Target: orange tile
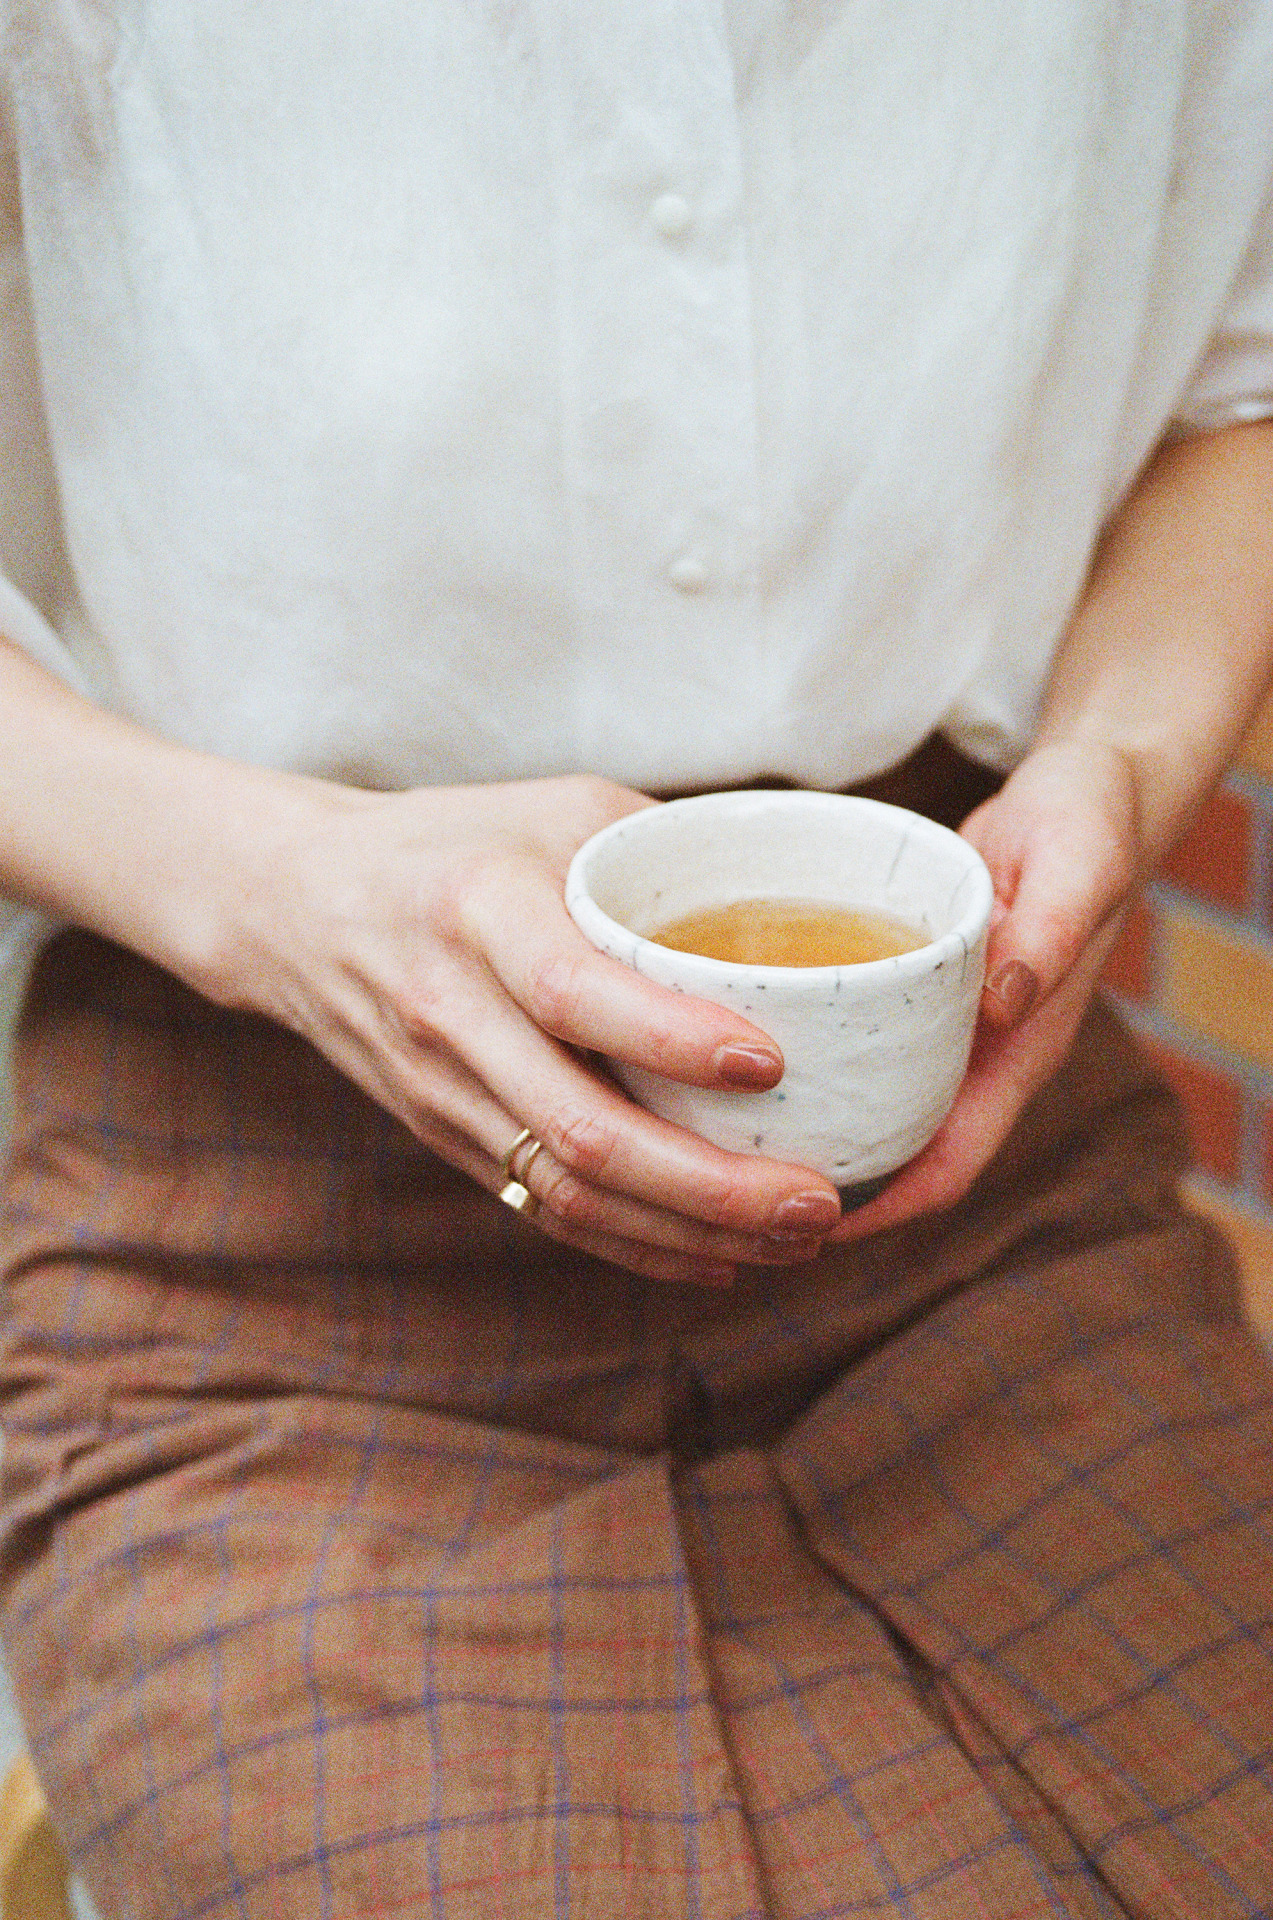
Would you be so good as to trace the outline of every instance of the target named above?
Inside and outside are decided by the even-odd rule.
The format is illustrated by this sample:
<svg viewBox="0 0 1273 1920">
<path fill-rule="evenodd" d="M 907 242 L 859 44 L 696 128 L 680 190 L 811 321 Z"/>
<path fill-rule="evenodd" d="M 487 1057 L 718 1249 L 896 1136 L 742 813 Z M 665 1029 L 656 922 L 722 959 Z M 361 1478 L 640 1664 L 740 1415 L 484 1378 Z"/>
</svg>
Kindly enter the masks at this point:
<svg viewBox="0 0 1273 1920">
<path fill-rule="evenodd" d="M 1251 804 L 1244 798 L 1221 788 L 1212 794 L 1180 845 L 1162 867 L 1163 876 L 1213 902 L 1240 912 L 1250 905 L 1250 876 Z"/>
<path fill-rule="evenodd" d="M 1243 1097 L 1241 1089 L 1219 1073 L 1143 1035 L 1140 1041 L 1176 1092 L 1187 1116 L 1194 1156 L 1201 1167 L 1222 1181 L 1232 1183 L 1239 1178 Z"/>
<path fill-rule="evenodd" d="M 1159 1004 L 1175 1021 L 1273 1070 L 1273 945 L 1230 935 L 1185 912 L 1166 911 L 1161 914 L 1161 977 Z"/>
<path fill-rule="evenodd" d="M 1273 692 L 1265 702 L 1239 753 L 1239 763 L 1248 769 L 1262 775 L 1273 782 Z"/>
<path fill-rule="evenodd" d="M 1241 1269 L 1248 1310 L 1253 1322 L 1266 1337 L 1273 1338 L 1273 1210 L 1258 1208 L 1242 1200 L 1216 1191 L 1211 1185 L 1196 1178 L 1189 1178 L 1182 1184 L 1182 1196 L 1191 1208 L 1220 1227 L 1232 1244 Z"/>
<path fill-rule="evenodd" d="M 1124 923 L 1118 942 L 1106 962 L 1101 978 L 1104 985 L 1132 1000 L 1146 1002 L 1153 992 L 1156 915 L 1142 900 L 1133 906 Z"/>
</svg>

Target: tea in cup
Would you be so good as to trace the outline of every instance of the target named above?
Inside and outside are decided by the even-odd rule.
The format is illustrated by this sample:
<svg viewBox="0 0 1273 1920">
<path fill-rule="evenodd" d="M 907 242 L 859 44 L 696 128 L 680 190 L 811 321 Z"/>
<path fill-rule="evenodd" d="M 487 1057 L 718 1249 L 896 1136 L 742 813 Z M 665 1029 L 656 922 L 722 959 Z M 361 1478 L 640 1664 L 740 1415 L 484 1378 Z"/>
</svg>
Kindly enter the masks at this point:
<svg viewBox="0 0 1273 1920">
<path fill-rule="evenodd" d="M 694 1088 L 617 1060 L 610 1062 L 617 1079 L 642 1106 L 728 1149 L 807 1165 L 825 1176 L 850 1200 L 860 1200 L 926 1144 L 948 1112 L 966 1070 L 980 1001 L 993 888 L 986 866 L 967 841 L 924 817 L 881 802 L 818 792 L 734 791 L 667 803 L 614 821 L 579 849 L 568 872 L 565 904 L 591 943 L 657 983 L 733 1009 L 767 1033 L 782 1050 L 786 1070 L 775 1089 L 743 1093 Z"/>
</svg>

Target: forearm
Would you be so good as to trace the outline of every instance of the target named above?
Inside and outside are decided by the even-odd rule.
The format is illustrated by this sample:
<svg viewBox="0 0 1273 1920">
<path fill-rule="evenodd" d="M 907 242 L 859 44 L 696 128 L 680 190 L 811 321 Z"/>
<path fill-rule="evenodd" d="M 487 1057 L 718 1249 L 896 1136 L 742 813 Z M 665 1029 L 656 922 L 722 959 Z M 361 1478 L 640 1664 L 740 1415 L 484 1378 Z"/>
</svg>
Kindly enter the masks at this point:
<svg viewBox="0 0 1273 1920">
<path fill-rule="evenodd" d="M 542 1145 L 533 1170 L 544 1231 L 587 1253 L 656 1280 L 726 1282 L 741 1259 L 784 1265 L 809 1256 L 840 1213 L 835 1190 L 817 1174 L 758 1156 L 731 1156 L 639 1109 L 588 1064 L 600 1052 L 698 1085 L 737 1090 L 772 1086 L 782 1074 L 782 1058 L 767 1035 L 737 1014 L 655 986 L 588 945 L 565 911 L 562 883 L 572 852 L 598 828 L 649 803 L 643 795 L 591 779 L 559 779 L 381 794 L 233 763 L 167 743 L 77 697 L 11 647 L 0 642 L 0 888 L 131 946 L 207 994 L 287 1024 L 438 1154 L 496 1193 L 505 1185 L 500 1156 L 527 1127 Z"/>
<path fill-rule="evenodd" d="M 132 947 L 211 992 L 220 990 L 226 948 L 247 893 L 263 883 L 272 852 L 309 782 L 215 758 L 166 741 L 82 699 L 12 646 L 0 641 L 0 891 Z"/>
<path fill-rule="evenodd" d="M 1168 850 L 1237 747 L 1273 672 L 1273 423 L 1258 423 L 1172 444 L 1159 453 L 1114 519 L 1097 554 L 1085 594 L 1055 663 L 1038 732 L 1039 747 L 1073 739 L 1108 748 L 1127 762 L 1137 798 L 1137 833 L 1144 868 L 1151 867 Z"/>
</svg>

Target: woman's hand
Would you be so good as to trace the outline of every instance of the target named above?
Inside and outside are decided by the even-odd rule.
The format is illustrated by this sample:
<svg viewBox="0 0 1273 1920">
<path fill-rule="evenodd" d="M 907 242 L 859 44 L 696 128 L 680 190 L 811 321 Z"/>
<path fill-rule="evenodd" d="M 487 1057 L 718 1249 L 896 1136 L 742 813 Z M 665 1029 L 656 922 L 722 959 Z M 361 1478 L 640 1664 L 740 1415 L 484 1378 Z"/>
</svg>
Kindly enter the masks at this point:
<svg viewBox="0 0 1273 1920">
<path fill-rule="evenodd" d="M 0 642 L 0 890 L 131 947 L 216 1001 L 263 1013 L 299 1032 L 426 1144 L 492 1191 L 501 1186 L 500 1160 L 524 1126 L 544 1143 L 527 1175 L 544 1232 L 649 1278 L 726 1284 L 739 1262 L 783 1262 L 810 1257 L 841 1213 L 835 1188 L 811 1170 L 726 1152 L 637 1108 L 590 1056 L 607 1053 L 696 1085 L 738 1090 L 773 1086 L 784 1067 L 776 1044 L 740 1016 L 657 986 L 590 947 L 564 909 L 563 880 L 573 851 L 603 825 L 651 802 L 639 793 L 587 777 L 382 795 L 221 759 L 165 740 L 77 696 L 13 647 Z"/>
<path fill-rule="evenodd" d="M 588 1056 L 606 1053 L 694 1085 L 738 1090 L 770 1087 L 782 1076 L 782 1055 L 760 1030 L 724 1009 L 664 990 L 596 951 L 577 931 L 562 902 L 565 872 L 576 847 L 607 822 L 652 803 L 639 793 L 586 777 L 380 795 L 278 777 L 239 848 L 233 909 L 213 917 L 214 936 L 178 967 L 208 997 L 261 1011 L 299 1032 L 437 1153 L 491 1190 L 499 1190 L 499 1159 L 523 1126 L 544 1143 L 526 1178 L 539 1206 L 536 1224 L 554 1237 L 648 1277 L 726 1283 L 738 1262 L 779 1262 L 810 1256 L 841 1213 L 834 1187 L 806 1169 L 729 1154 L 639 1109 Z"/>
<path fill-rule="evenodd" d="M 1027 757 L 1000 792 L 970 815 L 961 831 L 987 861 L 996 891 L 980 1017 L 970 1067 L 955 1104 L 933 1140 L 875 1200 L 847 1218 L 832 1238 L 850 1240 L 957 1202 L 998 1149 L 1028 1101 L 1056 1071 L 1068 1051 L 1143 868 L 1135 773 L 1130 761 L 1109 747 L 1078 740 L 1046 744 Z"/>
<path fill-rule="evenodd" d="M 996 1151 L 1029 1099 L 1058 1067 L 1071 1044 L 1132 892 L 1169 851 L 1233 754 L 1268 683 L 1273 658 L 1273 423 L 1262 421 L 1163 446 L 1106 531 L 1050 679 L 1035 747 L 997 795 L 974 812 L 961 829 L 990 866 L 996 897 L 981 1015 L 967 1080 L 939 1133 L 875 1200 L 845 1221 L 833 1238 L 852 1239 L 957 1201 Z"/>
</svg>

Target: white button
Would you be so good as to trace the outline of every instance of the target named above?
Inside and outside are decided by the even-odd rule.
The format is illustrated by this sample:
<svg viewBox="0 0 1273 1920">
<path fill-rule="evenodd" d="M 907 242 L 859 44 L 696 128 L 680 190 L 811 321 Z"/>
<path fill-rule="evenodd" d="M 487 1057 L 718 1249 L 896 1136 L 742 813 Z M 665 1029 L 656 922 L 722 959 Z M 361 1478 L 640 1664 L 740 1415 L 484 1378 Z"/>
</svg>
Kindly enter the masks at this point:
<svg viewBox="0 0 1273 1920">
<path fill-rule="evenodd" d="M 675 588 L 686 594 L 700 593 L 708 584 L 708 571 L 702 560 L 693 555 L 684 555 L 670 564 L 668 577 Z"/>
<path fill-rule="evenodd" d="M 655 199 L 650 208 L 650 219 L 657 232 L 665 238 L 674 239 L 681 237 L 688 231 L 692 221 L 691 209 L 686 200 L 678 194 L 666 193 Z"/>
</svg>

